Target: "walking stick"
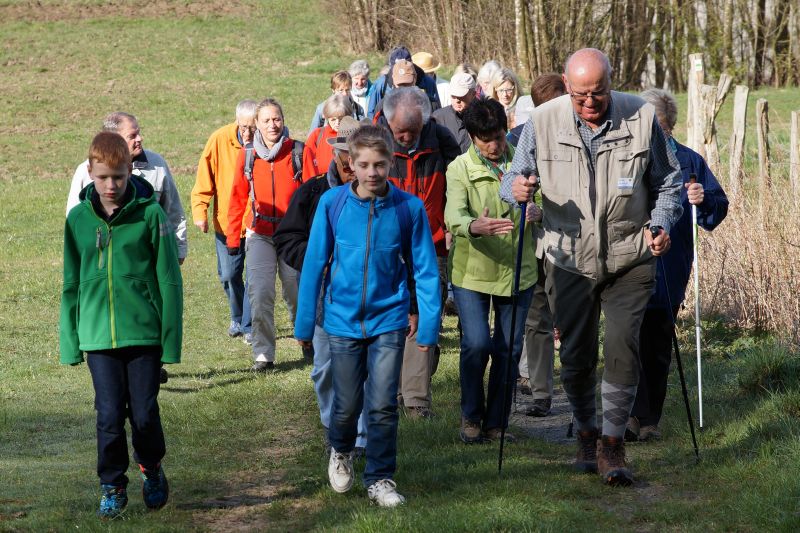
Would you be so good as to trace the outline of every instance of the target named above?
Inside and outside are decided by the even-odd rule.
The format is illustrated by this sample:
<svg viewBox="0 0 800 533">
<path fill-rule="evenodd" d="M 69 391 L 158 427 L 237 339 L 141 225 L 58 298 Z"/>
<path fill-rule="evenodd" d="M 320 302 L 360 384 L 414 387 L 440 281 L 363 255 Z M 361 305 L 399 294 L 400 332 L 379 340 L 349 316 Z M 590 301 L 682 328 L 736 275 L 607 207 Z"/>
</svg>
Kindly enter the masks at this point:
<svg viewBox="0 0 800 533">
<path fill-rule="evenodd" d="M 687 417 L 692 439 L 696 461 L 699 462 L 699 449 L 695 433 L 694 425 L 683 368 L 676 331 L 676 325 L 669 293 L 669 287 L 663 262 L 663 259 L 660 255 L 657 259 L 662 271 L 664 284 L 669 308 L 668 313 L 670 317 L 672 329 L 672 342 L 679 374 Z M 651 228 L 651 233 L 654 239 L 658 234 L 658 228 Z"/>
<path fill-rule="evenodd" d="M 698 247 L 698 236 L 697 205 L 691 204 L 692 218 L 693 246 L 693 264 L 694 286 L 695 308 L 695 330 L 696 352 L 698 391 L 699 417 L 699 428 L 703 427 L 702 371 L 701 362 L 701 328 L 699 282 Z M 690 176 L 690 183 L 693 184 L 697 182 L 697 176 L 693 172 Z"/>
<path fill-rule="evenodd" d="M 506 408 L 506 402 L 508 398 L 509 380 L 509 374 L 511 370 L 511 363 L 513 359 L 518 295 L 522 262 L 525 225 L 527 202 L 520 204 L 521 213 L 520 220 L 520 228 L 514 277 L 511 299 L 512 308 L 510 325 L 508 357 L 505 362 L 502 403 L 503 413 L 501 419 L 501 432 L 498 463 L 498 474 L 502 473 L 503 456 L 506 427 L 508 420 L 508 412 Z"/>
</svg>

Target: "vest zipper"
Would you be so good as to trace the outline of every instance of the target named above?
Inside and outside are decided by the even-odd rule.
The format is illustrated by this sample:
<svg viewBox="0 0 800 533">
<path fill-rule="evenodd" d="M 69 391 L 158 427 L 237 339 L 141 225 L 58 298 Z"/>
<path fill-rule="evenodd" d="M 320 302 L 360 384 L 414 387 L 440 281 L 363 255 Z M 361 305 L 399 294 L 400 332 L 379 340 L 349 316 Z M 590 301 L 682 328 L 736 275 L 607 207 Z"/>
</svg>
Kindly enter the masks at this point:
<svg viewBox="0 0 800 533">
<path fill-rule="evenodd" d="M 110 320 L 111 332 L 112 348 L 117 348 L 115 319 L 114 306 L 113 289 L 112 272 L 113 254 L 111 253 L 112 245 L 112 227 L 108 225 L 108 239 L 107 246 L 108 250 L 107 255 L 107 274 L 108 286 L 109 302 Z"/>
<path fill-rule="evenodd" d="M 275 203 L 276 205 L 275 185 L 274 162 L 270 162 L 271 168 L 272 190 L 272 208 L 273 212 L 272 216 L 273 220 L 276 218 L 276 210 Z M 272 222 L 272 225 L 275 226 L 275 222 Z M 276 230 L 273 226 L 273 232 Z"/>
<path fill-rule="evenodd" d="M 371 237 L 372 222 L 374 214 L 375 199 L 373 198 L 370 202 L 370 206 L 367 229 L 366 240 L 366 245 L 364 259 L 364 272 L 362 290 L 361 315 L 361 319 L 360 321 L 363 337 L 366 338 L 367 334 L 364 321 L 366 302 L 368 273 L 368 265 Z"/>
</svg>

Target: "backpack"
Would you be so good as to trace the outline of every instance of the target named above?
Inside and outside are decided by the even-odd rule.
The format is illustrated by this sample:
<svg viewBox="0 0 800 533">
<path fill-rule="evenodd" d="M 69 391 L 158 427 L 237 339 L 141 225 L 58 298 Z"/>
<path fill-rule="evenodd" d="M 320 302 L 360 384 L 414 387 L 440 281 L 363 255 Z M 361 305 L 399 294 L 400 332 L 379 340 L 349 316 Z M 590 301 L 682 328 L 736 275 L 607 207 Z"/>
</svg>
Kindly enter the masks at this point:
<svg viewBox="0 0 800 533">
<path fill-rule="evenodd" d="M 251 204 L 251 208 L 254 218 L 254 226 L 256 219 L 276 224 L 280 223 L 283 217 L 271 217 L 260 214 L 257 209 L 253 179 L 253 169 L 256 156 L 255 150 L 252 141 L 245 146 L 245 158 L 244 173 L 249 185 L 249 196 Z M 302 159 L 304 147 L 304 143 L 294 139 L 291 155 L 291 159 L 293 176 L 294 181 L 302 182 Z"/>
<path fill-rule="evenodd" d="M 393 206 L 397 215 L 400 228 L 402 256 L 404 262 L 410 274 L 413 272 L 411 258 L 411 216 L 407 202 L 402 193 L 399 189 L 395 189 L 392 193 Z M 335 236 L 335 230 L 338 220 L 347 198 L 350 185 L 347 184 L 337 187 L 337 192 L 328 212 L 328 220 L 331 233 Z"/>
</svg>

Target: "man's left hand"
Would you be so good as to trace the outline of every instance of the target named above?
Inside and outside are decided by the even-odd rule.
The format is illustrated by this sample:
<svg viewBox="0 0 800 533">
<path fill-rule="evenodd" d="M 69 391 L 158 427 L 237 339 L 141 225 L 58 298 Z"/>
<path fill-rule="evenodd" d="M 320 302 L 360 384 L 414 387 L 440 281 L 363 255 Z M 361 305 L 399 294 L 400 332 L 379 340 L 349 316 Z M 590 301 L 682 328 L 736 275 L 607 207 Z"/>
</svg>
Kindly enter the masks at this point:
<svg viewBox="0 0 800 533">
<path fill-rule="evenodd" d="M 408 316 L 409 324 L 407 329 L 407 333 L 406 337 L 411 340 L 416 333 L 418 328 L 419 314 L 409 314 Z"/>
<path fill-rule="evenodd" d="M 645 236 L 647 244 L 654 256 L 661 256 L 667 253 L 671 245 L 671 241 L 669 235 L 663 228 L 659 228 L 659 233 L 654 239 L 649 228 L 644 228 Z"/>
<path fill-rule="evenodd" d="M 688 189 L 687 194 L 689 203 L 692 205 L 699 205 L 703 202 L 704 198 L 704 190 L 702 184 L 698 183 L 687 183 L 683 185 Z"/>
</svg>

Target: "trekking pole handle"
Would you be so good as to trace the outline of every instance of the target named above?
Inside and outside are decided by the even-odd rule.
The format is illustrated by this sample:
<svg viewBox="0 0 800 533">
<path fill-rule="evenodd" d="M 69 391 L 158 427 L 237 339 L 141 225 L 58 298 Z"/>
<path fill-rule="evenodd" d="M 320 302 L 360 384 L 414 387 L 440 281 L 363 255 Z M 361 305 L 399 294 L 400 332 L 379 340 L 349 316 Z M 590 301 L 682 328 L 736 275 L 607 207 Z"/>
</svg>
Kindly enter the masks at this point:
<svg viewBox="0 0 800 533">
<path fill-rule="evenodd" d="M 694 172 L 690 174 L 689 183 L 693 184 L 697 183 L 697 176 Z"/>
</svg>

